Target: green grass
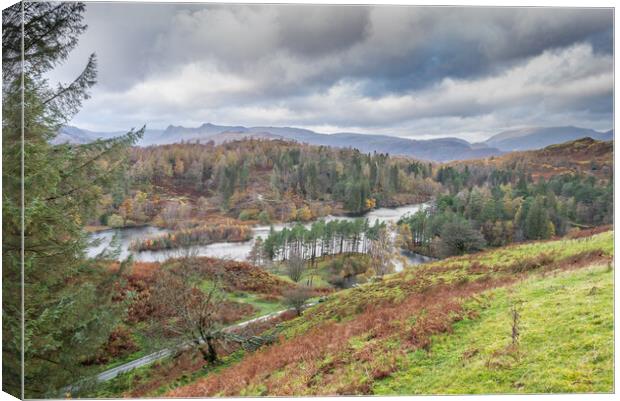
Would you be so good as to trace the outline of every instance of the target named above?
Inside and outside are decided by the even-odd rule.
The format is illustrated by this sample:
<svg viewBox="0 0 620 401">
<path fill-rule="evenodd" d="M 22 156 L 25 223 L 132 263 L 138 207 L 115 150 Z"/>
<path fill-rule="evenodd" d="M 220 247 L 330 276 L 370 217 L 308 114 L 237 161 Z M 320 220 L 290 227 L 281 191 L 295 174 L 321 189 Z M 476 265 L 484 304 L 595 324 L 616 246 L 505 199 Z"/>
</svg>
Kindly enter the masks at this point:
<svg viewBox="0 0 620 401">
<path fill-rule="evenodd" d="M 399 305 L 413 295 L 423 293 L 436 284 L 454 285 L 458 289 L 461 282 L 494 279 L 503 280 L 518 276 L 521 281 L 475 295 L 466 301 L 466 309 L 476 314 L 452 324 L 452 333 L 433 336 L 429 351 L 407 345 L 407 334 L 425 310 L 394 321 L 393 333 L 383 338 L 373 338 L 373 327 L 350 338 L 346 348 L 328 349 L 322 357 L 326 366 L 333 359 L 337 364 L 333 373 L 319 373 L 314 384 L 305 383 L 307 366 L 304 361 L 261 374 L 238 390 L 240 395 L 264 394 L 264 382 L 282 376 L 283 383 L 270 396 L 294 387 L 296 394 L 333 394 L 345 385 L 358 383 L 375 368 L 397 363 L 388 375 L 367 380 L 373 394 L 424 394 L 606 392 L 613 391 L 613 273 L 606 265 L 589 267 L 585 264 L 601 263 L 600 252 L 608 257 L 613 255 L 613 232 L 607 232 L 587 238 L 571 240 L 566 239 L 517 245 L 430 263 L 387 276 L 382 280 L 332 294 L 326 301 L 307 310 L 303 316 L 280 324 L 282 335 L 289 339 L 305 335 L 310 329 L 335 322 L 339 325 L 354 320 L 371 305 Z M 257 294 L 227 293 L 228 300 L 253 304 L 261 315 L 286 308 L 279 302 L 269 302 Z M 162 383 L 161 392 L 213 375 L 212 370 L 199 370 L 167 384 Z M 521 337 L 517 351 L 511 347 L 511 306 L 519 304 Z M 546 266 L 531 268 L 522 274 L 513 272 L 515 261 L 535 260 L 542 255 L 547 257 Z M 374 344 L 378 350 L 366 363 L 353 358 L 350 353 Z M 234 379 L 235 364 L 244 362 L 239 356 L 227 361 L 218 371 L 229 365 Z M 576 262 L 582 267 L 575 270 L 561 271 Z M 360 394 L 359 387 L 352 387 L 351 393 Z"/>
<path fill-rule="evenodd" d="M 252 315 L 246 316 L 239 321 L 244 321 L 256 317 L 268 314 L 273 312 L 282 310 L 288 308 L 282 302 L 281 300 L 275 300 L 267 299 L 265 295 L 241 291 L 235 292 L 223 291 L 225 299 L 229 301 L 248 304 L 253 306 L 256 310 Z M 212 287 L 212 282 L 208 279 L 202 281 L 200 287 L 204 291 L 209 291 Z"/>
<path fill-rule="evenodd" d="M 420 351 L 409 354 L 398 370 L 389 377 L 376 383 L 373 389 L 375 394 L 443 394 L 607 392 L 613 392 L 613 272 L 606 266 L 596 266 L 586 269 L 559 274 L 555 277 L 533 277 L 513 287 L 499 289 L 485 294 L 480 303 L 470 303 L 470 307 L 480 312 L 480 317 L 472 320 L 467 319 L 455 324 L 453 334 L 435 336 L 430 352 Z M 510 352 L 512 319 L 511 308 L 514 303 L 519 304 L 521 333 L 517 352 Z"/>
<path fill-rule="evenodd" d="M 330 263 L 335 260 L 353 259 L 361 262 L 368 258 L 366 255 L 359 254 L 345 253 L 346 254 L 334 255 L 329 255 L 321 257 L 317 257 L 315 266 L 308 266 L 306 272 L 300 281 L 300 284 L 305 284 L 310 278 L 312 281 L 312 287 L 325 287 L 330 288 L 334 286 L 327 280 L 331 277 L 330 267 Z M 286 267 L 284 262 L 278 262 L 274 264 L 271 272 L 280 278 L 289 282 L 293 281 L 286 275 Z M 358 275 L 359 282 L 365 282 L 365 278 Z"/>
<path fill-rule="evenodd" d="M 248 316 L 247 319 L 264 315 L 288 308 L 281 301 L 264 299 L 264 295 L 245 292 L 238 292 L 236 293 L 227 293 L 227 299 L 233 301 L 241 303 L 246 303 L 254 306 L 257 310 L 252 316 Z"/>
<path fill-rule="evenodd" d="M 291 335 L 299 335 L 311 327 L 329 320 L 339 320 L 344 316 L 352 317 L 364 310 L 367 306 L 387 301 L 397 303 L 410 293 L 420 291 L 426 286 L 440 282 L 451 283 L 466 280 L 475 280 L 484 275 L 491 278 L 506 274 L 505 269 L 516 261 L 547 254 L 555 261 L 560 261 L 568 257 L 575 256 L 585 252 L 602 250 L 605 255 L 613 255 L 613 232 L 611 231 L 585 238 L 577 239 L 566 239 L 515 245 L 438 261 L 417 266 L 398 273 L 386 275 L 381 282 L 363 284 L 355 288 L 340 291 L 330 296 L 328 300 L 319 306 L 307 311 L 303 320 L 298 319 L 286 324 Z M 498 269 L 500 273 L 473 273 L 467 269 L 475 262 Z M 443 269 L 426 276 L 423 274 L 437 268 Z"/>
</svg>

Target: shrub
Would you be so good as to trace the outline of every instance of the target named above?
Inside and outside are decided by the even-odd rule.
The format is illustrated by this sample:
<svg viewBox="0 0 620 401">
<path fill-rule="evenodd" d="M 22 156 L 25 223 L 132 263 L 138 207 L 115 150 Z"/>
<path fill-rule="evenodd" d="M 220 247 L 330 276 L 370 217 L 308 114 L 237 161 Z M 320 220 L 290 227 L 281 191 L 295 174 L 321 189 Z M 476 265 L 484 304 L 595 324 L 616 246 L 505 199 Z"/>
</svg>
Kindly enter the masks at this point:
<svg viewBox="0 0 620 401">
<path fill-rule="evenodd" d="M 312 213 L 310 209 L 306 206 L 305 206 L 300 209 L 298 209 L 297 214 L 297 219 L 303 221 L 309 221 L 313 218 Z"/>
<path fill-rule="evenodd" d="M 353 257 L 350 255 L 346 255 L 341 258 L 335 258 L 330 261 L 327 266 L 329 273 L 327 280 L 332 285 L 337 288 L 348 288 L 354 283 L 364 282 L 365 278 L 361 276 L 368 271 L 368 264 L 366 258 L 357 257 Z"/>
<path fill-rule="evenodd" d="M 116 214 L 112 214 L 108 216 L 107 221 L 107 225 L 115 228 L 124 226 L 124 221 L 122 217 L 120 215 Z"/>
<path fill-rule="evenodd" d="M 99 351 L 96 357 L 93 358 L 84 362 L 85 365 L 96 364 L 102 364 L 107 363 L 112 359 L 128 355 L 138 350 L 139 348 L 135 343 L 129 330 L 125 326 L 120 326 L 111 332 L 107 341 Z"/>
<path fill-rule="evenodd" d="M 525 259 L 518 259 L 509 266 L 509 270 L 518 273 L 525 272 L 549 265 L 554 262 L 553 256 L 547 253 L 542 253 L 533 257 Z"/>
<path fill-rule="evenodd" d="M 243 221 L 252 220 L 256 219 L 258 214 L 258 210 L 254 209 L 246 209 L 241 211 L 239 215 L 239 219 Z"/>
<path fill-rule="evenodd" d="M 269 224 L 271 220 L 268 212 L 267 212 L 263 210 L 258 215 L 258 220 L 259 220 L 261 224 L 265 225 Z"/>
<path fill-rule="evenodd" d="M 133 250 L 138 251 L 171 249 L 173 248 L 194 245 L 205 245 L 216 242 L 223 241 L 228 241 L 237 242 L 249 240 L 251 237 L 251 228 L 244 225 L 234 225 L 220 224 L 218 225 L 207 225 L 189 229 L 178 230 L 173 232 L 150 238 L 133 242 L 129 247 Z"/>
<path fill-rule="evenodd" d="M 440 236 L 441 240 L 439 244 L 439 252 L 442 257 L 447 257 L 456 255 L 460 255 L 471 252 L 475 252 L 483 249 L 485 245 L 485 240 L 480 232 L 471 227 L 470 223 L 463 219 L 456 218 L 453 220 L 445 223 L 442 228 Z"/>
<path fill-rule="evenodd" d="M 286 274 L 292 281 L 296 283 L 300 281 L 305 271 L 306 266 L 305 265 L 305 261 L 298 255 L 290 255 L 290 257 L 286 264 Z"/>
<path fill-rule="evenodd" d="M 294 308 L 298 315 L 300 315 L 306 302 L 312 295 L 312 290 L 305 286 L 300 286 L 293 289 L 285 291 L 283 294 L 285 303 L 292 308 Z"/>
</svg>

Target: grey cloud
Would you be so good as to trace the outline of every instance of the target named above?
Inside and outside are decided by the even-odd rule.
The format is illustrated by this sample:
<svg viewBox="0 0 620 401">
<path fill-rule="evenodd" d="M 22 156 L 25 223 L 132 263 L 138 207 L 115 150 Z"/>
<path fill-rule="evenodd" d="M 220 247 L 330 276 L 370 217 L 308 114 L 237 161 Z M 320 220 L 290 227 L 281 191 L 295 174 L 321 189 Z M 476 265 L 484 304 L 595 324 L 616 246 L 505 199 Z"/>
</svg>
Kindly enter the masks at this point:
<svg viewBox="0 0 620 401">
<path fill-rule="evenodd" d="M 354 45 L 363 41 L 368 34 L 369 22 L 369 7 L 335 6 L 315 6 L 283 6 L 279 11 L 276 21 L 279 28 L 280 39 L 279 44 L 293 54 L 305 56 L 309 58 L 323 55 L 347 49 Z"/>
<path fill-rule="evenodd" d="M 407 31 L 391 33 L 396 28 L 390 27 L 394 10 L 377 9 L 379 17 L 372 20 L 383 39 L 369 42 L 369 49 L 361 50 L 368 55 L 358 67 L 356 76 L 372 78 L 369 95 L 386 91 L 404 91 L 429 85 L 446 77 L 465 78 L 477 77 L 499 71 L 524 58 L 535 56 L 548 49 L 565 47 L 574 43 L 592 41 L 599 49 L 610 53 L 612 41 L 608 35 L 612 28 L 612 14 L 609 10 L 593 9 L 535 9 L 519 8 L 515 9 L 469 8 L 462 9 L 450 8 L 406 8 L 399 11 L 398 21 L 400 26 L 408 26 Z M 408 45 L 408 40 L 416 45 Z"/>
<path fill-rule="evenodd" d="M 385 91 L 404 91 L 429 85 L 447 76 L 461 78 L 480 76 L 522 58 L 536 55 L 549 48 L 566 46 L 578 41 L 591 41 L 605 50 L 605 35 L 611 28 L 611 14 L 608 10 L 451 8 L 417 7 L 287 6 L 208 6 L 176 4 L 105 4 L 90 4 L 87 19 L 92 22 L 90 30 L 82 39 L 83 54 L 94 49 L 100 54 L 101 70 L 101 84 L 118 87 L 143 79 L 146 74 L 170 70 L 183 63 L 210 60 L 228 70 L 252 74 L 265 81 L 264 89 L 277 95 L 304 90 L 304 86 L 328 87 L 344 77 L 369 80 L 368 94 L 379 94 Z M 317 74 L 297 77 L 294 87 L 274 78 L 286 73 L 292 63 L 315 63 Z M 108 56 L 113 54 L 114 62 L 108 62 Z"/>
<path fill-rule="evenodd" d="M 95 51 L 99 56 L 99 85 L 77 121 L 89 124 L 118 124 L 136 120 L 158 125 L 216 118 L 222 123 L 257 124 L 321 125 L 383 129 L 415 127 L 415 120 L 432 121 L 451 130 L 459 119 L 492 126 L 501 116 L 507 121 L 530 120 L 535 117 L 543 124 L 569 112 L 590 124 L 610 124 L 613 89 L 588 92 L 589 82 L 612 69 L 604 60 L 612 54 L 613 14 L 610 9 L 498 8 L 308 6 L 94 3 L 87 6 L 86 20 L 90 27 L 66 66 L 51 76 L 54 80 L 74 76 L 89 53 Z M 539 84 L 548 87 L 547 92 L 523 91 L 494 102 L 486 102 L 484 94 L 474 98 L 469 92 L 445 91 L 445 81 L 482 83 L 489 78 L 500 76 L 550 52 L 563 52 L 576 46 L 586 46 L 597 61 L 571 61 L 579 65 L 564 70 L 560 63 L 549 75 L 540 70 Z M 398 97 L 424 100 L 424 105 L 411 101 L 411 107 L 384 108 Z M 356 89 L 337 100 L 333 93 L 343 87 Z M 580 82 L 582 89 L 569 87 L 569 82 Z M 564 87 L 566 92 L 552 91 L 556 87 Z"/>
</svg>

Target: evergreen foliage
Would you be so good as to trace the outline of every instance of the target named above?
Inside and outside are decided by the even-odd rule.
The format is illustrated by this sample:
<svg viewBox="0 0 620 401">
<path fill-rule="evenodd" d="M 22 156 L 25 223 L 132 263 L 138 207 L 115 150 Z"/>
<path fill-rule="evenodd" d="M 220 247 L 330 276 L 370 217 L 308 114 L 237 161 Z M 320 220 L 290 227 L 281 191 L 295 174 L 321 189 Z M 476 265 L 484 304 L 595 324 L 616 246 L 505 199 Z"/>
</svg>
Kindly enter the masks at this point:
<svg viewBox="0 0 620 401">
<path fill-rule="evenodd" d="M 370 242 L 380 237 L 379 233 L 386 228 L 385 223 L 376 222 L 371 226 L 366 219 L 359 218 L 351 220 L 342 219 L 328 221 L 320 220 L 307 227 L 299 223 L 291 228 L 286 227 L 279 231 L 275 231 L 272 227 L 269 235 L 263 243 L 265 256 L 273 260 L 289 260 L 293 254 L 304 260 L 310 260 L 313 265 L 317 258 L 328 255 L 335 255 L 345 253 L 366 253 L 370 251 Z"/>
<path fill-rule="evenodd" d="M 3 367 L 4 389 L 14 395 L 35 398 L 56 395 L 58 390 L 80 378 L 82 362 L 93 355 L 106 340 L 121 315 L 120 304 L 112 305 L 112 279 L 104 280 L 97 260 L 87 260 L 83 254 L 88 242 L 83 229 L 83 222 L 92 216 L 102 193 L 109 190 L 110 183 L 124 167 L 128 154 L 125 150 L 139 138 L 143 131 L 132 131 L 122 137 L 79 146 L 49 144 L 60 128 L 78 111 L 96 77 L 96 57 L 90 56 L 81 74 L 73 81 L 52 89 L 43 75 L 64 60 L 77 43 L 77 36 L 87 28 L 82 22 L 83 3 L 69 3 L 25 2 L 14 5 L 3 12 L 3 305 Z M 24 339 L 21 338 L 21 278 L 24 282 Z M 25 393 L 21 394 L 20 355 L 24 351 Z M 23 16 L 25 63 L 21 64 L 21 22 Z M 24 226 L 21 221 L 21 199 L 24 195 Z M 25 240 L 23 261 L 21 255 L 21 233 Z M 23 173 L 25 193 L 21 192 L 21 177 Z M 22 146 L 25 164 L 22 172 L 21 166 Z M 22 106 L 24 115 L 23 128 L 21 123 Z"/>
<path fill-rule="evenodd" d="M 501 246 L 517 241 L 543 239 L 566 234 L 570 226 L 589 227 L 612 223 L 613 211 L 613 194 L 612 181 L 581 174 L 561 174 L 546 180 L 542 178 L 535 183 L 528 179 L 525 173 L 504 174 L 499 170 L 482 178 L 468 169 L 460 170 L 451 167 L 439 169 L 437 178 L 449 190 L 435 199 L 431 207 L 401 219 L 399 224 L 408 226 L 410 232 L 406 246 L 412 250 L 435 256 L 461 254 L 456 248 L 446 247 L 445 235 L 451 237 L 449 242 L 453 243 L 453 229 L 458 228 L 476 244 L 469 251 L 480 249 L 481 242 L 491 246 Z M 451 192 L 463 183 L 467 186 L 480 182 L 469 189 L 460 189 L 456 192 Z M 482 242 L 476 237 L 474 231 L 482 235 Z"/>
<path fill-rule="evenodd" d="M 432 173 L 429 165 L 405 159 L 390 157 L 384 154 L 363 154 L 354 149 L 336 149 L 327 147 L 302 145 L 293 142 L 277 141 L 247 140 L 216 146 L 212 143 L 200 144 L 178 144 L 134 149 L 132 156 L 132 175 L 136 182 L 146 185 L 163 185 L 190 192 L 196 191 L 202 195 L 217 195 L 221 201 L 220 206 L 226 211 L 233 209 L 248 192 L 248 184 L 260 174 L 268 174 L 269 187 L 260 191 L 264 198 L 280 199 L 286 196 L 296 196 L 307 201 L 342 201 L 346 210 L 355 213 L 362 213 L 378 205 L 386 205 L 395 195 L 404 193 L 425 198 L 431 195 L 432 187 L 428 182 Z M 294 219 L 303 220 L 303 214 L 295 214 Z"/>
</svg>

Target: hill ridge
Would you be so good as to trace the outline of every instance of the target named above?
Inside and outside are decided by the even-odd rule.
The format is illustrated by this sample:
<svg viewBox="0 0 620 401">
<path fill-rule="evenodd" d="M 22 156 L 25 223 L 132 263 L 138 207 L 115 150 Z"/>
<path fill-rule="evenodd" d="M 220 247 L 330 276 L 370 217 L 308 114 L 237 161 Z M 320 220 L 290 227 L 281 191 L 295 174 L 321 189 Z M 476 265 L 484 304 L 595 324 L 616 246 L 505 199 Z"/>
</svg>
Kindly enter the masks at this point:
<svg viewBox="0 0 620 401">
<path fill-rule="evenodd" d="M 247 138 L 278 139 L 292 140 L 303 143 L 344 148 L 356 148 L 365 153 L 374 152 L 411 157 L 422 160 L 444 162 L 499 156 L 510 151 L 539 149 L 552 144 L 560 143 L 585 137 L 591 137 L 598 140 L 613 140 L 613 131 L 602 132 L 576 127 L 533 127 L 504 131 L 491 137 L 487 141 L 471 143 L 463 139 L 452 137 L 445 137 L 429 139 L 417 139 L 378 134 L 362 134 L 350 132 L 343 132 L 331 134 L 318 133 L 307 129 L 288 127 L 258 126 L 254 127 L 218 125 L 206 122 L 196 127 L 185 127 L 181 125 L 168 125 L 164 130 L 148 129 L 138 145 L 144 146 L 196 141 L 205 143 L 212 140 L 217 144 L 232 140 Z M 116 132 L 112 133 L 88 131 L 72 126 L 67 126 L 62 128 L 54 142 L 86 143 L 99 137 L 106 138 L 122 133 Z"/>
</svg>

